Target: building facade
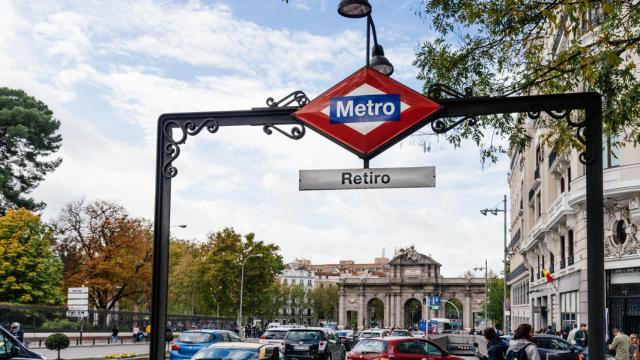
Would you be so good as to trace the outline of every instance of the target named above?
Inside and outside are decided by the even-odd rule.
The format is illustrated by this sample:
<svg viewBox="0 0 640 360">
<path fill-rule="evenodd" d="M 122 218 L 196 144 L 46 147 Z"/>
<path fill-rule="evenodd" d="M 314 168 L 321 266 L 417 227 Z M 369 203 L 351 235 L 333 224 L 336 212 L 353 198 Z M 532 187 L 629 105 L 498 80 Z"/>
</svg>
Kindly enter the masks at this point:
<svg viewBox="0 0 640 360">
<path fill-rule="evenodd" d="M 537 142 L 542 132 L 533 122 L 531 133 L 534 140 L 527 149 L 511 155 L 511 170 L 508 178 L 511 196 L 511 239 L 510 248 L 513 254 L 510 259 L 511 273 L 506 277 L 511 290 L 511 329 L 522 323 L 531 323 L 536 330 L 551 326 L 558 331 L 587 321 L 587 303 L 588 281 L 586 270 L 586 254 L 585 168 L 579 161 L 577 152 L 560 153 Z M 640 225 L 640 149 L 630 146 L 617 148 L 609 145 L 603 150 L 604 166 L 604 234 L 605 258 L 608 322 L 608 327 L 620 327 L 627 333 L 640 332 L 640 238 L 638 232 Z M 545 278 L 544 271 L 549 271 L 554 280 L 549 284 Z M 612 144 L 611 139 L 605 139 L 605 144 Z"/>
</svg>

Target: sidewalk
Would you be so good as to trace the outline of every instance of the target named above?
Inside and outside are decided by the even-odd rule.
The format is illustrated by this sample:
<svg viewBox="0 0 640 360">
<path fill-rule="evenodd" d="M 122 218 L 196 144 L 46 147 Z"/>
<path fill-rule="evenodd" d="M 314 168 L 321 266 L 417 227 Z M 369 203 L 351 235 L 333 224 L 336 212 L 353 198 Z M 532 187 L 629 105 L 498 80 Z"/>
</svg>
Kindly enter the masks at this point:
<svg viewBox="0 0 640 360">
<path fill-rule="evenodd" d="M 134 353 L 138 355 L 149 354 L 149 344 L 132 344 L 126 345 L 97 346 L 74 346 L 60 351 L 61 358 L 66 359 L 98 358 L 101 358 L 109 354 L 122 353 Z M 50 359 L 57 359 L 57 351 L 52 351 L 45 348 L 43 349 L 32 349 L 35 351 L 43 354 Z"/>
</svg>

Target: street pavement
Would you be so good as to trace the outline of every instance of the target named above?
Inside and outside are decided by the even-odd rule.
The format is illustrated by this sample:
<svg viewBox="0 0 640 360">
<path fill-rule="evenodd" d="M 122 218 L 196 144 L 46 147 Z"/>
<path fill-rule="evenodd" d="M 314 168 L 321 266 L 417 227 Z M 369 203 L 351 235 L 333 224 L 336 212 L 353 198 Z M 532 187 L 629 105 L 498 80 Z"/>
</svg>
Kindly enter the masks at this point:
<svg viewBox="0 0 640 360">
<path fill-rule="evenodd" d="M 114 345 L 92 346 L 77 346 L 70 347 L 61 351 L 61 358 L 66 359 L 97 358 L 100 358 L 110 354 L 119 353 L 136 353 L 137 355 L 149 353 L 149 344 L 126 344 L 122 345 Z M 38 349 L 32 349 L 32 350 L 43 354 L 50 359 L 57 359 L 57 351 L 52 351 L 45 348 L 40 348 Z"/>
</svg>

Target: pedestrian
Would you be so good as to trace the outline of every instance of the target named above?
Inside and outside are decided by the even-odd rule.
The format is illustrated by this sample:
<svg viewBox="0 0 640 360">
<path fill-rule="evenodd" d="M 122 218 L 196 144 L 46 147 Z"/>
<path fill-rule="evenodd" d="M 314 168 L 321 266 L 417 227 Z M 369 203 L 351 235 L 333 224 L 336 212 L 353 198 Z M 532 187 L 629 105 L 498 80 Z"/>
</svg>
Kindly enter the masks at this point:
<svg viewBox="0 0 640 360">
<path fill-rule="evenodd" d="M 24 332 L 20 323 L 18 322 L 12 322 L 10 326 L 10 331 L 13 336 L 21 343 L 25 342 L 24 341 Z"/>
<path fill-rule="evenodd" d="M 640 341 L 637 334 L 631 334 L 630 337 L 630 351 L 629 349 L 630 355 L 630 360 L 636 360 L 640 359 L 640 350 L 639 345 L 640 347 Z"/>
<path fill-rule="evenodd" d="M 588 345 L 588 332 L 587 327 L 585 323 L 581 323 L 580 325 L 580 329 L 576 332 L 574 337 L 576 345 L 581 346 L 579 347 L 586 348 Z"/>
<path fill-rule="evenodd" d="M 569 333 L 567 337 L 567 341 L 571 344 L 574 345 L 576 344 L 575 337 L 577 330 L 578 332 L 577 324 L 573 324 L 573 328 L 569 331 Z"/>
<path fill-rule="evenodd" d="M 118 339 L 118 336 L 119 330 L 117 326 L 118 325 L 114 325 L 112 329 L 111 342 L 113 343 L 117 343 Z"/>
<path fill-rule="evenodd" d="M 631 345 L 630 338 L 619 329 L 617 328 L 613 328 L 612 333 L 614 336 L 612 343 L 609 346 L 609 350 L 615 352 L 615 360 L 629 360 L 630 358 L 629 350 Z"/>
<path fill-rule="evenodd" d="M 545 334 L 550 335 L 555 335 L 555 331 L 554 331 L 552 326 L 550 325 L 549 325 L 546 330 Z"/>
<path fill-rule="evenodd" d="M 510 341 L 506 356 L 506 360 L 541 360 L 536 346 L 533 340 L 533 327 L 529 324 L 524 323 L 519 325 L 514 334 L 513 340 Z"/>
<path fill-rule="evenodd" d="M 151 334 L 151 328 L 150 323 L 146 325 L 145 330 L 145 338 L 149 339 Z"/>
<path fill-rule="evenodd" d="M 137 324 L 135 325 L 134 325 L 132 334 L 133 338 L 133 342 L 136 343 L 139 341 L 140 333 L 140 329 Z"/>
<path fill-rule="evenodd" d="M 507 342 L 499 337 L 494 328 L 489 327 L 484 329 L 483 336 L 487 342 L 487 346 L 488 360 L 503 360 L 507 350 L 509 346 Z"/>
</svg>

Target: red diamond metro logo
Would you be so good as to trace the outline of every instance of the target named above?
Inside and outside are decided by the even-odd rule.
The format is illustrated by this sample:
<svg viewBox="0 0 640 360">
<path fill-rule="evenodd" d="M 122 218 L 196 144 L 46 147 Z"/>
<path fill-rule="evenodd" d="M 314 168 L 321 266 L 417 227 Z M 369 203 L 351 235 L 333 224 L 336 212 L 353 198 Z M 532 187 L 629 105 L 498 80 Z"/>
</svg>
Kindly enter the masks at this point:
<svg viewBox="0 0 640 360">
<path fill-rule="evenodd" d="M 364 67 L 331 88 L 293 114 L 300 121 L 364 159 L 372 158 L 412 133 L 425 124 L 427 120 L 441 108 L 439 104 L 402 84 L 370 68 Z"/>
</svg>

